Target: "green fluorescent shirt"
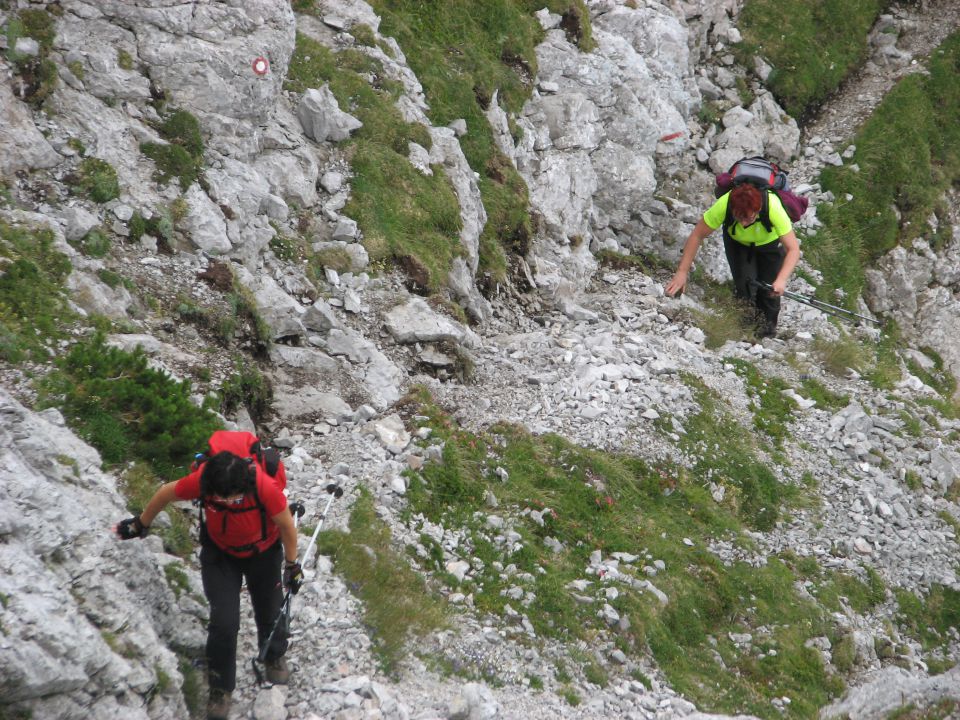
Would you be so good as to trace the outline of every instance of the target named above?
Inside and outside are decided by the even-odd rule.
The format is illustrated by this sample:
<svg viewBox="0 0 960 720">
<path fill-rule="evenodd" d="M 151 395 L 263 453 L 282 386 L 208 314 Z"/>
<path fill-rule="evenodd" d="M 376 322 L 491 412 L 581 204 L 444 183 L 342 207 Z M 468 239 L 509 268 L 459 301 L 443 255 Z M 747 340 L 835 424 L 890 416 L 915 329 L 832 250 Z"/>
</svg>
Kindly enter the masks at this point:
<svg viewBox="0 0 960 720">
<path fill-rule="evenodd" d="M 772 232 L 767 232 L 759 218 L 746 229 L 735 221 L 731 234 L 734 240 L 746 245 L 764 245 L 775 241 L 792 230 L 792 224 L 779 198 L 775 192 L 768 192 L 768 208 Z M 703 220 L 711 229 L 716 230 L 722 226 L 726 214 L 730 192 L 721 196 L 703 215 Z"/>
</svg>

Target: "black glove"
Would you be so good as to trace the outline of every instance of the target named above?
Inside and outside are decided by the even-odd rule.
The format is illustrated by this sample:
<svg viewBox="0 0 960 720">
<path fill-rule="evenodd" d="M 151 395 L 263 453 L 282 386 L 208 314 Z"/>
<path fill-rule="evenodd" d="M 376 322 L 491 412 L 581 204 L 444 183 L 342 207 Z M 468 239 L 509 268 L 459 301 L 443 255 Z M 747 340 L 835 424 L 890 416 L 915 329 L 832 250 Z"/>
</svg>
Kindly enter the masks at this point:
<svg viewBox="0 0 960 720">
<path fill-rule="evenodd" d="M 147 536 L 149 532 L 149 527 L 144 525 L 138 516 L 122 520 L 115 528 L 118 535 L 121 539 L 126 540 L 137 538 L 142 538 Z"/>
<path fill-rule="evenodd" d="M 293 594 L 297 594 L 303 583 L 303 574 L 301 564 L 297 561 L 292 562 L 285 561 L 283 571 L 283 588 Z"/>
</svg>

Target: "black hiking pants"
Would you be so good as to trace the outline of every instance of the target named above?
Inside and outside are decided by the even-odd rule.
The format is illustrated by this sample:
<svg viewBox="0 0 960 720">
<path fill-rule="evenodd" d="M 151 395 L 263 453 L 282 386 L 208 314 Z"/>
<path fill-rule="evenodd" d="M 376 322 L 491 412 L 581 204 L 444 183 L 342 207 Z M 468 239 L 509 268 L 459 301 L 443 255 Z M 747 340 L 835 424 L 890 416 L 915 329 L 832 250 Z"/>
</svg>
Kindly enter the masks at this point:
<svg viewBox="0 0 960 720">
<path fill-rule="evenodd" d="M 283 603 L 283 595 L 281 574 L 282 544 L 278 541 L 268 549 L 248 558 L 238 558 L 223 551 L 208 540 L 202 544 L 200 555 L 201 573 L 204 592 L 209 603 L 210 613 L 206 651 L 210 687 L 232 692 L 236 684 L 236 657 L 240 619 L 240 596 L 243 578 L 246 578 L 258 633 L 258 649 L 263 648 Z M 286 619 L 281 619 L 266 655 L 268 661 L 284 655 L 287 649 L 287 634 Z"/>
<path fill-rule="evenodd" d="M 772 284 L 781 270 L 785 254 L 785 250 L 779 240 L 765 245 L 757 246 L 740 244 L 724 232 L 724 247 L 726 256 L 733 278 L 735 296 L 753 303 L 757 309 L 760 321 L 772 329 L 776 327 L 781 305 L 781 298 L 772 296 L 766 290 L 756 287 L 755 282 Z"/>
</svg>

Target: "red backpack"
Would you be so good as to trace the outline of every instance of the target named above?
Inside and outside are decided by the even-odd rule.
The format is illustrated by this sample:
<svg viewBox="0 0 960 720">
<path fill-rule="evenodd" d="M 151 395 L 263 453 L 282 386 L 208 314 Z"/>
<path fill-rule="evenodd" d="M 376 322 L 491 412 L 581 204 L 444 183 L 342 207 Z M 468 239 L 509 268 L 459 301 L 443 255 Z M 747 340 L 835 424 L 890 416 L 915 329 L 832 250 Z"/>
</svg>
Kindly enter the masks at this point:
<svg viewBox="0 0 960 720">
<path fill-rule="evenodd" d="M 285 469 L 279 453 L 275 448 L 263 446 L 259 439 L 251 433 L 243 431 L 228 431 L 220 430 L 213 433 L 208 441 L 208 451 L 197 455 L 191 467 L 192 472 L 198 470 L 206 460 L 221 452 L 226 451 L 243 458 L 248 458 L 257 465 L 269 479 L 273 480 L 280 491 L 284 490 L 287 483 Z M 260 498 L 258 484 L 253 491 L 254 505 L 237 507 L 217 502 L 209 498 L 202 497 L 195 501 L 199 508 L 201 537 L 207 533 L 204 511 L 205 507 L 223 513 L 221 533 L 225 533 L 227 520 L 231 514 L 255 511 L 260 512 L 261 528 L 261 536 L 259 541 L 241 546 L 232 546 L 228 549 L 237 553 L 258 552 L 260 544 L 268 539 L 267 511 Z"/>
</svg>

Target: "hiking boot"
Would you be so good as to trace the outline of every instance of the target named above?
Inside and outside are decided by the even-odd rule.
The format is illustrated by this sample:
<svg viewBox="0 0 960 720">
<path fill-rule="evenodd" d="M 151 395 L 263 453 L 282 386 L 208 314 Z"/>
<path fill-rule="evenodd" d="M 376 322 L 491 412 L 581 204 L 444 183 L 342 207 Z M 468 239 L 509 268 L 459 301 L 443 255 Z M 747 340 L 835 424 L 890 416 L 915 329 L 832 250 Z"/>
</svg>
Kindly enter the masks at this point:
<svg viewBox="0 0 960 720">
<path fill-rule="evenodd" d="M 266 673 L 266 678 L 270 683 L 284 685 L 288 684 L 289 676 L 289 671 L 285 657 L 282 656 L 271 660 L 269 659 L 265 661 Z"/>
<path fill-rule="evenodd" d="M 211 688 L 207 706 L 207 720 L 228 720 L 232 697 L 232 693 L 218 688 Z"/>
<path fill-rule="evenodd" d="M 777 337 L 777 331 L 776 324 L 770 323 L 763 323 L 758 327 L 757 334 L 759 339 L 769 338 L 773 339 Z"/>
</svg>

